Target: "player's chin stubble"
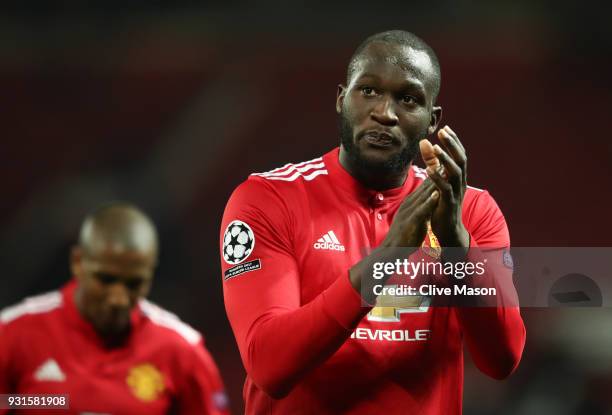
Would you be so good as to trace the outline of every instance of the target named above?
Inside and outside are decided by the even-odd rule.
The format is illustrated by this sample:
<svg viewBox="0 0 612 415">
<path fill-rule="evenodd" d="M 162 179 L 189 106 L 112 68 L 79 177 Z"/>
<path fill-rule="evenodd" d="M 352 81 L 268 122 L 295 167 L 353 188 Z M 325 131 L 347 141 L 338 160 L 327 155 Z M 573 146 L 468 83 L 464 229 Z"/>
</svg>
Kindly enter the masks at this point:
<svg viewBox="0 0 612 415">
<path fill-rule="evenodd" d="M 349 120 L 345 115 L 343 110 L 339 117 L 339 126 L 342 145 L 351 160 L 351 164 L 360 170 L 362 169 L 386 175 L 403 173 L 416 156 L 419 148 L 418 139 L 412 140 L 398 153 L 394 154 L 382 162 L 378 162 L 364 158 L 359 148 L 355 145 L 353 137 L 353 128 Z"/>
</svg>

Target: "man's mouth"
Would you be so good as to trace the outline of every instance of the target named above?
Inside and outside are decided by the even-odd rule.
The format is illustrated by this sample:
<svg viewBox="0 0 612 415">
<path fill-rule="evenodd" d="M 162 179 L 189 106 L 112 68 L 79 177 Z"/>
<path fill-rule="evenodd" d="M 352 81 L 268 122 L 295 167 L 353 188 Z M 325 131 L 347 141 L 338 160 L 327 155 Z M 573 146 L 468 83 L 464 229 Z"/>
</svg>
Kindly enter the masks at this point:
<svg viewBox="0 0 612 415">
<path fill-rule="evenodd" d="M 395 141 L 394 137 L 390 134 L 385 132 L 380 132 L 370 131 L 364 134 L 363 139 L 370 145 L 374 147 L 384 148 L 388 148 L 392 146 Z"/>
</svg>

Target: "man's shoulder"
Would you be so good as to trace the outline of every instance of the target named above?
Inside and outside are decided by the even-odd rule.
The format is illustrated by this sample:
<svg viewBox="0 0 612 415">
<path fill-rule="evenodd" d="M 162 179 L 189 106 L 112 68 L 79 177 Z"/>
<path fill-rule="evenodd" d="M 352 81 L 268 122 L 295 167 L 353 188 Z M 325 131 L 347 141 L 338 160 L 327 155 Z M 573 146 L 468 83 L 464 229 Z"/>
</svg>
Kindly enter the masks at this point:
<svg viewBox="0 0 612 415">
<path fill-rule="evenodd" d="M 235 189 L 230 198 L 228 205 L 263 211 L 278 210 L 280 205 L 283 211 L 291 211 L 299 208 L 304 205 L 304 199 L 328 186 L 328 170 L 322 156 L 307 161 L 296 163 L 288 163 L 280 167 L 264 172 L 253 173 Z"/>
<path fill-rule="evenodd" d="M 173 347 L 181 349 L 191 349 L 201 343 L 202 339 L 202 335 L 195 329 L 183 321 L 175 314 L 150 301 L 144 299 L 139 302 L 139 306 L 145 318 L 151 323 L 149 329 L 152 330 L 152 336 L 156 339 L 162 340 Z"/>
<path fill-rule="evenodd" d="M 496 201 L 487 189 L 467 185 L 467 186 L 464 198 L 464 207 L 471 209 L 484 210 L 488 211 L 492 208 L 495 210 L 499 210 L 499 208 Z"/>
<path fill-rule="evenodd" d="M 498 217 L 504 217 L 496 201 L 487 189 L 472 186 L 468 185 L 465 192 L 463 204 L 463 209 L 465 217 L 469 219 L 469 223 L 476 221 L 480 221 L 487 218 Z"/>
<path fill-rule="evenodd" d="M 260 192 L 270 192 L 282 195 L 293 192 L 298 192 L 313 188 L 313 186 L 322 184 L 329 173 L 323 157 L 319 157 L 302 162 L 288 163 L 280 167 L 274 168 L 268 171 L 252 173 L 238 188 L 243 191 Z"/>
<path fill-rule="evenodd" d="M 43 319 L 49 318 L 55 312 L 61 308 L 63 304 L 63 296 L 61 291 L 56 290 L 49 292 L 33 296 L 27 297 L 18 303 L 0 310 L 0 325 L 6 328 L 18 327 L 30 324 L 34 324 Z"/>
<path fill-rule="evenodd" d="M 510 244 L 509 232 L 504 215 L 496 201 L 487 190 L 471 186 L 467 186 L 463 206 L 463 221 L 467 229 L 480 247 L 504 247 Z"/>
</svg>

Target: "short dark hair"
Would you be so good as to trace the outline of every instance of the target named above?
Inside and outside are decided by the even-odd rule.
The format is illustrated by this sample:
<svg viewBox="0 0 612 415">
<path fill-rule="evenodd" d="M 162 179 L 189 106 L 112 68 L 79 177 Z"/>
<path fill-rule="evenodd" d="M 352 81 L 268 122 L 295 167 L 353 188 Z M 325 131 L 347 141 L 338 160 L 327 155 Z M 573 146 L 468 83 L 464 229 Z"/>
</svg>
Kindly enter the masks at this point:
<svg viewBox="0 0 612 415">
<path fill-rule="evenodd" d="M 356 69 L 362 53 L 366 47 L 375 42 L 380 42 L 406 46 L 419 51 L 423 51 L 429 56 L 434 69 L 433 100 L 435 102 L 439 93 L 441 84 L 441 71 L 438 59 L 432 48 L 423 40 L 414 34 L 410 32 L 402 30 L 391 30 L 389 31 L 381 32 L 368 37 L 357 47 L 350 59 L 347 71 L 347 85 L 348 85 Z"/>
<path fill-rule="evenodd" d="M 80 247 L 86 252 L 90 251 L 90 244 L 94 233 L 105 240 L 112 240 L 122 244 L 131 248 L 138 245 L 133 236 L 133 224 L 144 224 L 149 231 L 154 248 L 157 250 L 158 240 L 157 231 L 155 225 L 152 221 L 142 210 L 132 203 L 121 201 L 111 201 L 100 206 L 95 209 L 85 217 L 80 229 L 78 242 Z"/>
</svg>

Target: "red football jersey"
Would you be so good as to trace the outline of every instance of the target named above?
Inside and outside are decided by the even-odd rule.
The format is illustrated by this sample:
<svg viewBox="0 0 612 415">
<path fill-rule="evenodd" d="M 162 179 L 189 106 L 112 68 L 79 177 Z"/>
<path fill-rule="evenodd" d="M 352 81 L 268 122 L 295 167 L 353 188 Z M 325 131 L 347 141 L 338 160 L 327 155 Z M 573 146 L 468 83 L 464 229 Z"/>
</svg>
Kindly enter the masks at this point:
<svg viewBox="0 0 612 415">
<path fill-rule="evenodd" d="M 349 283 L 349 269 L 383 240 L 401 203 L 426 177 L 425 170 L 412 166 L 403 187 L 379 192 L 366 189 L 340 166 L 338 147 L 320 158 L 252 175 L 235 190 L 227 204 L 222 223 L 220 246 L 225 305 L 247 373 L 244 393 L 247 414 L 461 414 L 463 370 L 463 339 L 467 345 L 477 366 L 487 374 L 499 378 L 507 376 L 518 364 L 525 340 L 525 331 L 518 307 L 459 308 L 429 307 L 425 301 L 409 307 L 364 307 L 360 296 Z M 463 204 L 463 221 L 470 234 L 471 246 L 509 247 L 509 235 L 503 215 L 488 192 L 468 187 Z M 436 237 L 429 233 L 426 239 Z"/>
<path fill-rule="evenodd" d="M 173 314 L 145 300 L 140 301 L 131 316 L 132 330 L 124 346 L 107 349 L 91 325 L 81 317 L 73 300 L 76 283 L 70 282 L 62 290 L 30 298 L 17 305 L 4 309 L 0 315 L 0 393 L 29 394 L 68 394 L 70 410 L 54 410 L 59 414 L 111 414 L 115 415 L 158 414 L 228 414 L 227 400 L 219 373 L 198 332 L 181 321 Z M 32 413 L 37 414 L 40 410 L 18 410 L 20 414 Z M 7 412 L 0 409 L 0 415 Z"/>
</svg>

